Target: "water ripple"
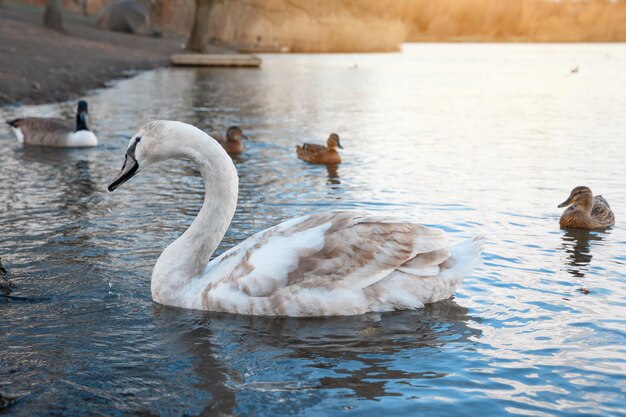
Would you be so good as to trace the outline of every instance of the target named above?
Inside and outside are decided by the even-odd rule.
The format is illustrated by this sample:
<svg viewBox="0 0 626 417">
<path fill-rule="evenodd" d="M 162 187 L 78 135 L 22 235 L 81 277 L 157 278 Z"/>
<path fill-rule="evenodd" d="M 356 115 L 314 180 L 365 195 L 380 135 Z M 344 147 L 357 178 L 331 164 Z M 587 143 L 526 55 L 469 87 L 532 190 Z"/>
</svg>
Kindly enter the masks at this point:
<svg viewBox="0 0 626 417">
<path fill-rule="evenodd" d="M 11 395 L 11 415 L 327 415 L 531 415 L 535 416 L 624 415 L 626 384 L 626 234 L 620 222 L 626 212 L 624 142 L 626 98 L 617 85 L 623 84 L 626 55 L 620 45 L 408 45 L 402 54 L 344 55 L 267 55 L 261 70 L 167 69 L 146 73 L 89 96 L 93 127 L 102 143 L 91 150 L 44 150 L 18 147 L 7 131 L 0 132 L 0 255 L 18 287 L 12 296 L 0 298 L 0 393 Z M 454 299 L 427 306 L 424 310 L 328 319 L 269 319 L 180 310 L 153 304 L 150 295 L 150 270 L 161 251 L 187 228 L 202 205 L 203 186 L 196 167 L 181 160 L 142 173 L 112 195 L 105 190 L 120 166 L 128 139 L 143 122 L 159 118 L 188 121 L 211 133 L 222 133 L 231 124 L 240 124 L 249 136 L 246 153 L 234 160 L 240 175 L 239 205 L 218 254 L 260 230 L 302 213 L 343 208 L 406 214 L 450 234 L 454 241 L 478 234 L 488 237 L 484 265 L 468 277 Z M 559 230 L 557 205 L 573 186 L 586 184 L 609 198 L 619 223 L 608 232 Z M 294 146 L 304 141 L 322 142 L 334 130 L 342 136 L 345 163 L 336 167 L 310 166 L 295 158 Z M 74 102 L 0 110 L 3 119 L 26 115 L 71 115 Z M 572 77 L 568 69 L 576 62 L 585 62 L 581 76 Z"/>
</svg>

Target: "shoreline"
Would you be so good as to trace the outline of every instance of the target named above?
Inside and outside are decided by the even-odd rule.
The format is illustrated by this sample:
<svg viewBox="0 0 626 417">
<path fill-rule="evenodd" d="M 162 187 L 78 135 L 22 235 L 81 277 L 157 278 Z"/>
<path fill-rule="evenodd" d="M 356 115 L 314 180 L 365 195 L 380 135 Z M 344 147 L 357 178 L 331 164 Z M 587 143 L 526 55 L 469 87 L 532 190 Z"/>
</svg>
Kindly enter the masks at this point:
<svg viewBox="0 0 626 417">
<path fill-rule="evenodd" d="M 0 68 L 0 107 L 12 107 L 22 105 L 52 103 L 76 99 L 92 90 L 107 87 L 114 81 L 128 78 L 142 71 L 168 66 L 170 55 L 182 50 L 184 39 L 166 34 L 162 39 L 101 30 L 95 27 L 95 17 L 64 12 L 64 33 L 45 28 L 41 25 L 43 10 L 35 7 L 4 3 L 0 8 L 0 61 L 4 63 Z"/>
<path fill-rule="evenodd" d="M 0 3 L 0 63 L 0 107 L 14 107 L 22 105 L 53 103 L 77 99 L 95 89 L 106 88 L 116 81 L 126 79 L 141 72 L 169 66 L 171 55 L 182 51 L 186 39 L 166 32 L 162 38 L 156 38 L 102 30 L 95 26 L 96 17 L 64 12 L 64 33 L 42 27 L 43 8 L 6 2 Z M 493 42 L 479 37 L 466 37 L 444 41 L 424 37 L 404 42 L 395 50 L 373 53 L 401 53 L 404 44 L 540 44 L 616 43 L 620 42 L 543 42 L 520 39 Z M 216 53 L 228 53 L 225 48 L 213 47 Z M 333 52 L 337 54 L 364 53 L 360 52 Z"/>
</svg>

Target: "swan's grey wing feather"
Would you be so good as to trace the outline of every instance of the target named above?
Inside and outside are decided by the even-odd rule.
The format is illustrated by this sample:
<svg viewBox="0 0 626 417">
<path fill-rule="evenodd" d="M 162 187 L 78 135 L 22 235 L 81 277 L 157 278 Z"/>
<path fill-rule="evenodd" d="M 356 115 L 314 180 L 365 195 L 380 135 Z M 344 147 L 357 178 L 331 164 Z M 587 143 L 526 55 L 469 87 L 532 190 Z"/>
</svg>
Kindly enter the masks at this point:
<svg viewBox="0 0 626 417">
<path fill-rule="evenodd" d="M 32 145 L 62 146 L 66 143 L 68 135 L 74 131 L 72 124 L 65 120 L 54 118 L 26 118 L 13 120 L 11 124 L 15 127 L 19 128 L 24 136 L 24 143 Z"/>
<path fill-rule="evenodd" d="M 364 288 L 378 281 L 404 265 L 409 273 L 421 271 L 420 275 L 437 275 L 439 265 L 447 256 L 448 239 L 443 232 L 393 218 L 382 216 L 372 216 L 357 212 L 333 212 L 307 216 L 289 221 L 254 235 L 232 250 L 227 252 L 209 264 L 207 272 L 222 277 L 247 295 L 258 297 L 267 296 L 281 288 L 296 290 L 318 288 Z"/>
</svg>

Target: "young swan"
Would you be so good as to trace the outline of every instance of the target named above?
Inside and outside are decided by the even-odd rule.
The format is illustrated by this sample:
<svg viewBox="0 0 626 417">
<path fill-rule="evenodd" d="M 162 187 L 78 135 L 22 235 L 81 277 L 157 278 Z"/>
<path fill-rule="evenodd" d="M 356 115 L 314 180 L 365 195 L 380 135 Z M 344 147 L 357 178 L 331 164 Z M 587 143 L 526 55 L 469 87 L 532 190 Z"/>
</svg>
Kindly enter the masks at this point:
<svg viewBox="0 0 626 417">
<path fill-rule="evenodd" d="M 230 126 L 227 131 L 225 139 L 220 137 L 218 140 L 227 153 L 233 155 L 242 153 L 244 150 L 244 146 L 241 140 L 243 139 L 247 140 L 248 138 L 245 134 L 244 136 L 242 129 L 238 126 Z"/>
<path fill-rule="evenodd" d="M 298 145 L 296 146 L 297 156 L 300 159 L 310 163 L 323 164 L 338 164 L 342 161 L 337 149 L 343 149 L 340 143 L 339 136 L 333 132 L 327 140 L 327 146 L 306 143 L 302 146 Z"/>
<path fill-rule="evenodd" d="M 32 146 L 65 147 L 92 147 L 97 145 L 98 141 L 95 135 L 87 128 L 88 108 L 87 102 L 82 100 L 78 102 L 76 121 L 75 125 L 63 119 L 49 118 L 25 118 L 15 119 L 7 122 L 13 130 L 18 142 Z"/>
<path fill-rule="evenodd" d="M 425 304 L 449 298 L 475 266 L 480 263 L 481 239 L 472 239 L 450 248 L 446 235 L 440 230 L 425 227 L 404 219 L 347 211 L 304 215 L 259 232 L 209 262 L 211 256 L 225 234 L 235 211 L 238 192 L 238 176 L 232 160 L 214 139 L 191 125 L 173 121 L 154 121 L 142 127 L 130 140 L 121 172 L 109 187 L 111 192 L 149 165 L 172 158 L 186 158 L 196 163 L 205 182 L 204 203 L 198 215 L 187 230 L 161 254 L 153 270 L 151 284 L 152 298 L 158 303 L 185 308 L 254 315 L 281 316 L 312 316 L 353 315 L 373 311 L 420 308 Z"/>
<path fill-rule="evenodd" d="M 564 211 L 560 219 L 560 226 L 567 228 L 580 228 L 585 229 L 604 228 L 614 225 L 614 215 L 607 201 L 601 196 L 593 196 L 592 192 L 588 187 L 582 186 L 578 186 L 572 190 L 567 200 L 557 206 L 560 208 L 570 206 L 569 208 Z"/>
</svg>

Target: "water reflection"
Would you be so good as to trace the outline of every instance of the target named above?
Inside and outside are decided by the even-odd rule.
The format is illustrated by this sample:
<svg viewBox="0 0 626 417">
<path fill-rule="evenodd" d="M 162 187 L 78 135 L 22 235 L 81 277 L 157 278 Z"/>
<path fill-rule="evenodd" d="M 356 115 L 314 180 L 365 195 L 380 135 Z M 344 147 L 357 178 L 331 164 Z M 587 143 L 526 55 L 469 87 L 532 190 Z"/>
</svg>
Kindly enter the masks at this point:
<svg viewBox="0 0 626 417">
<path fill-rule="evenodd" d="M 619 45 L 421 45 L 401 54 L 367 55 L 275 55 L 264 57 L 262 70 L 166 69 L 144 73 L 88 98 L 101 145 L 89 150 L 22 149 L 6 129 L 0 131 L 0 256 L 8 262 L 17 288 L 0 306 L 0 391 L 34 391 L 10 409 L 17 415 L 64 414 L 184 414 L 297 415 L 330 414 L 414 416 L 419 409 L 430 415 L 451 415 L 451 408 L 482 414 L 555 415 L 620 414 L 624 403 L 620 385 L 624 358 L 625 310 L 624 229 L 619 223 L 608 233 L 559 230 L 552 205 L 557 185 L 585 183 L 609 195 L 615 212 L 626 211 L 622 196 L 624 119 L 616 113 L 626 98 L 614 85 L 623 78 L 626 55 Z M 238 124 L 251 134 L 244 154 L 234 159 L 240 178 L 239 206 L 218 253 L 281 221 L 308 213 L 353 208 L 409 216 L 449 232 L 452 243 L 477 233 L 487 235 L 486 266 L 467 279 L 455 294 L 461 305 L 441 303 L 421 311 L 325 320 L 272 320 L 201 313 L 154 307 L 150 295 L 150 273 L 161 251 L 186 229 L 202 205 L 204 189 L 196 168 L 189 161 L 172 161 L 136 178 L 112 196 L 104 188 L 119 169 L 129 136 L 151 119 L 187 120 L 211 133 L 223 133 L 229 125 Z M 341 131 L 352 144 L 340 166 L 311 165 L 295 158 L 295 144 L 322 140 L 330 131 Z M 25 115 L 73 117 L 73 103 L 0 110 L 2 120 Z M 593 281 L 594 296 L 554 301 L 582 278 Z M 560 69 L 572 59 L 590 61 L 586 77 L 563 77 Z M 552 279 L 565 268 L 569 279 Z M 615 152 L 584 152 L 591 148 L 611 149 Z M 612 60 L 602 60 L 602 53 L 611 52 Z M 347 69 L 358 60 L 359 72 Z"/>
<path fill-rule="evenodd" d="M 186 311 L 162 306 L 157 307 L 159 325 L 181 329 L 193 327 L 180 335 L 179 342 L 192 357 L 191 361 L 199 380 L 197 386 L 207 390 L 212 399 L 204 410 L 232 412 L 236 404 L 234 391 L 249 390 L 256 392 L 317 391 L 321 399 L 322 391 L 340 389 L 350 391 L 352 397 L 371 400 L 388 396 L 402 396 L 395 383 L 403 384 L 447 376 L 447 372 L 436 372 L 434 367 L 419 370 L 414 366 L 402 370 L 396 358 L 411 358 L 425 354 L 423 350 L 442 349 L 450 342 L 469 345 L 483 333 L 470 324 L 478 321 L 452 299 L 426 306 L 423 310 L 348 317 L 297 319 L 293 318 L 272 318 Z M 278 352 L 282 364 L 275 367 L 262 366 L 268 360 L 267 352 Z"/>
<path fill-rule="evenodd" d="M 575 278 L 580 279 L 584 278 L 589 269 L 588 267 L 592 260 L 593 256 L 591 250 L 591 242 L 602 242 L 609 233 L 604 231 L 595 231 L 584 229 L 571 228 L 566 230 L 562 237 L 562 244 L 563 248 L 567 254 L 566 267 L 567 272 Z"/>
<path fill-rule="evenodd" d="M 327 184 L 332 185 L 337 185 L 342 183 L 339 179 L 339 165 L 337 164 L 333 164 L 331 165 L 326 165 L 327 173 L 327 177 L 328 179 Z"/>
<path fill-rule="evenodd" d="M 179 322 L 182 317 L 185 325 L 179 327 L 180 334 L 179 342 L 191 356 L 192 365 L 198 378 L 194 386 L 210 395 L 210 399 L 199 415 L 231 415 L 236 405 L 236 399 L 235 390 L 227 384 L 232 377 L 228 365 L 219 360 L 217 342 L 215 332 L 211 325 L 211 319 L 195 319 L 196 312 L 189 312 L 159 305 L 155 305 L 155 313 L 158 317 L 159 323 L 169 325 Z"/>
</svg>

